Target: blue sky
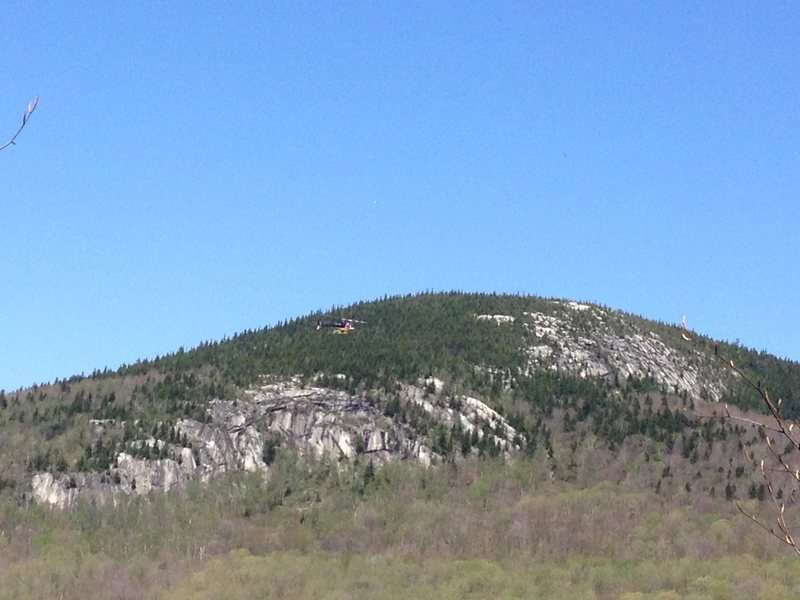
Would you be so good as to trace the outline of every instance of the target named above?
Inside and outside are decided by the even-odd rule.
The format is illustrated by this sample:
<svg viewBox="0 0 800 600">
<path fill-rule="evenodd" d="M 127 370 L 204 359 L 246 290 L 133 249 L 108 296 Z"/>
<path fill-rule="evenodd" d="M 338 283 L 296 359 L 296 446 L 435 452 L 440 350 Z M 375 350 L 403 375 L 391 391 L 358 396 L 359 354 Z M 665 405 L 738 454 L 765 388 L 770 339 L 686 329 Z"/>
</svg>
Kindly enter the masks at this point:
<svg viewBox="0 0 800 600">
<path fill-rule="evenodd" d="M 166 353 L 335 305 L 424 290 L 498 291 L 592 301 L 670 323 L 686 318 L 697 331 L 798 360 L 800 347 L 797 307 L 800 296 L 800 8 L 796 2 L 199 2 L 11 2 L 2 3 L 0 133 L 12 135 L 29 99 L 41 95 L 40 104 L 15 146 L 0 153 L 0 220 L 0 387 L 8 390 Z"/>
</svg>

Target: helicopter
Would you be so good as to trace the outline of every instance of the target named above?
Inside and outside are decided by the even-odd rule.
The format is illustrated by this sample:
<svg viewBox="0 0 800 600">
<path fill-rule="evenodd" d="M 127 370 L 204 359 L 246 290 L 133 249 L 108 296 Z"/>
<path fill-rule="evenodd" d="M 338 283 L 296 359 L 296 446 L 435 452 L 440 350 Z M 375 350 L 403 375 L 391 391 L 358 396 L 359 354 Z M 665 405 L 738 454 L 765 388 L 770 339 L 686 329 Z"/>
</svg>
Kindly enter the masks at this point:
<svg viewBox="0 0 800 600">
<path fill-rule="evenodd" d="M 365 321 L 349 318 L 341 318 L 334 321 L 325 321 L 319 320 L 317 321 L 316 330 L 320 330 L 323 328 L 332 328 L 334 334 L 348 335 L 355 330 L 355 324 L 365 324 Z"/>
</svg>

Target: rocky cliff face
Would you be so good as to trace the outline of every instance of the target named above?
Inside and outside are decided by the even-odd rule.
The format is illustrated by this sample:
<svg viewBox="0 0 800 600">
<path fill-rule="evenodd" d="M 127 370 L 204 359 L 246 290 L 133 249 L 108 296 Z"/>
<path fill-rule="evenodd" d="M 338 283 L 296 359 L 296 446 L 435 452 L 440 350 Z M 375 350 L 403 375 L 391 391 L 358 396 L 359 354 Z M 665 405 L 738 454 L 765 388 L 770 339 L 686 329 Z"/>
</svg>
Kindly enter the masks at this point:
<svg viewBox="0 0 800 600">
<path fill-rule="evenodd" d="M 652 381 L 667 392 L 705 398 L 711 400 L 719 400 L 726 388 L 726 372 L 712 368 L 703 368 L 707 359 L 694 349 L 687 347 L 687 353 L 679 353 L 664 342 L 656 332 L 644 332 L 631 320 L 618 313 L 592 305 L 573 302 L 554 301 L 552 313 L 524 312 L 521 320 L 505 315 L 477 315 L 478 320 L 491 320 L 502 326 L 521 323 L 526 333 L 526 343 L 521 350 L 525 357 L 525 375 L 545 369 L 578 377 L 609 380 L 633 378 Z"/>
<path fill-rule="evenodd" d="M 123 494 L 142 494 L 179 488 L 192 479 L 205 481 L 228 471 L 241 470 L 269 475 L 269 447 L 279 446 L 320 460 L 349 461 L 362 454 L 377 465 L 393 460 L 412 460 L 427 466 L 440 460 L 429 436 L 421 434 L 412 427 L 384 414 L 387 399 L 378 400 L 321 387 L 304 387 L 296 378 L 266 385 L 247 391 L 242 399 L 212 401 L 207 411 L 207 423 L 191 419 L 178 420 L 175 428 L 186 446 L 152 438 L 138 441 L 168 457 L 157 459 L 143 459 L 121 451 L 105 474 L 89 473 L 58 474 L 38 473 L 32 479 L 31 497 L 36 502 L 61 508 L 69 507 L 82 500 L 95 504 L 113 503 Z M 403 386 L 392 399 L 402 407 L 417 407 L 435 422 L 450 427 L 457 423 L 465 430 L 481 437 L 488 434 L 500 448 L 511 448 L 516 433 L 500 415 L 478 399 L 462 396 L 445 401 L 441 396 L 442 382 L 429 380 L 426 386 L 440 393 L 430 393 L 417 386 Z"/>
</svg>

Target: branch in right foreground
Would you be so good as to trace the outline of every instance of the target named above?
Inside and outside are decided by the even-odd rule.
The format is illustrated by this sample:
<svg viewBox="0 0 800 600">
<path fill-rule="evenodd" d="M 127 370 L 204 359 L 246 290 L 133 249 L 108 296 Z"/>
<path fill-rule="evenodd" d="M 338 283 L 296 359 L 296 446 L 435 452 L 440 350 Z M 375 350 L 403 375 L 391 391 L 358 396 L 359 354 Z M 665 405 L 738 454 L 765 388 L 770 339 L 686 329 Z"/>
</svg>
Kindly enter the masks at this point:
<svg viewBox="0 0 800 600">
<path fill-rule="evenodd" d="M 788 457 L 786 448 L 791 448 L 795 453 L 800 453 L 800 439 L 797 435 L 800 430 L 799 426 L 782 415 L 781 410 L 782 400 L 773 401 L 768 391 L 759 380 L 755 380 L 743 372 L 732 360 L 721 355 L 716 345 L 713 354 L 725 364 L 728 369 L 743 380 L 746 384 L 757 392 L 772 419 L 773 423 L 764 423 L 742 417 L 734 416 L 726 403 L 725 410 L 728 418 L 745 422 L 759 427 L 766 432 L 766 453 L 769 463 L 762 459 L 757 463 L 753 453 L 744 452 L 745 460 L 756 467 L 760 472 L 771 500 L 777 512 L 775 520 L 777 528 L 769 525 L 754 513 L 747 511 L 737 500 L 736 505 L 739 511 L 761 528 L 781 542 L 791 547 L 800 555 L 800 541 L 796 540 L 785 518 L 786 504 L 783 500 L 783 490 L 775 487 L 775 479 L 779 476 L 787 476 L 796 483 L 800 483 L 800 465 L 791 465 L 799 457 Z M 684 319 L 682 323 L 682 338 L 687 341 L 697 343 L 694 335 L 689 330 Z M 789 442 L 783 451 L 778 450 L 775 440 L 770 433 Z M 789 495 L 788 502 L 795 503 L 795 487 Z"/>
</svg>

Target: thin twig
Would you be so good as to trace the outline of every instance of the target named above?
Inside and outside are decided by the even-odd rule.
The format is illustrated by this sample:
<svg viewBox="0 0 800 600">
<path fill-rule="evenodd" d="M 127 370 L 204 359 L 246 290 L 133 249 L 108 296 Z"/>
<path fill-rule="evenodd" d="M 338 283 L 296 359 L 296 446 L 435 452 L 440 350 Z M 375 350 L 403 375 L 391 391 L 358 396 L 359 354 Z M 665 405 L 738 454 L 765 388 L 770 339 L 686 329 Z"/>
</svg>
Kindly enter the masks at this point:
<svg viewBox="0 0 800 600">
<path fill-rule="evenodd" d="M 800 555 L 800 546 L 793 536 L 785 519 L 785 504 L 779 497 L 773 481 L 768 474 L 773 473 L 789 474 L 796 482 L 800 482 L 800 470 L 789 465 L 784 454 L 776 449 L 775 440 L 766 435 L 767 452 L 778 465 L 771 466 L 761 459 L 757 465 L 755 458 L 744 451 L 745 460 L 759 469 L 772 502 L 778 514 L 776 518 L 777 531 L 763 522 L 756 514 L 745 510 L 739 501 L 735 502 L 738 510 L 758 526 L 783 543 L 791 547 Z M 734 416 L 726 403 L 725 411 L 728 418 L 757 426 L 766 431 L 773 432 L 786 439 L 794 449 L 800 450 L 800 442 L 794 433 L 796 423 L 788 421 L 781 413 L 781 400 L 773 402 L 767 389 L 761 385 L 760 380 L 754 380 L 746 374 L 730 359 L 724 358 L 715 346 L 714 355 L 725 363 L 726 367 L 742 379 L 759 394 L 775 424 L 768 424 L 742 417 Z M 684 319 L 682 326 L 682 336 L 685 341 L 696 342 L 695 337 L 689 330 Z M 794 502 L 794 489 L 790 495 L 790 502 Z"/>
<path fill-rule="evenodd" d="M 27 123 L 31 115 L 38 105 L 39 99 L 38 94 L 28 105 L 26 110 L 22 118 L 22 122 L 18 130 L 14 134 L 9 141 L 4 144 L 0 147 L 0 151 L 12 145 L 15 145 L 15 140 Z"/>
</svg>

